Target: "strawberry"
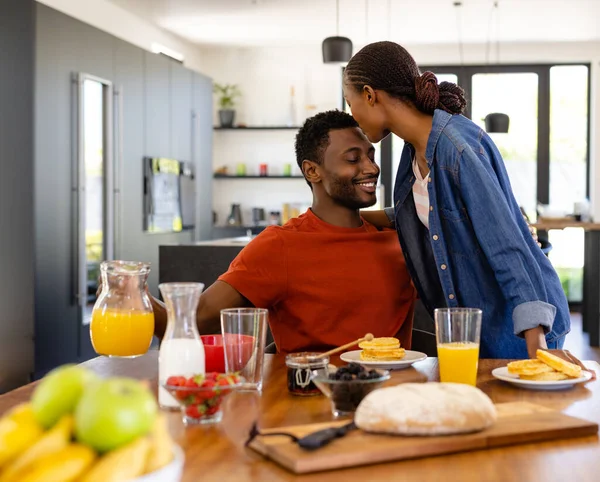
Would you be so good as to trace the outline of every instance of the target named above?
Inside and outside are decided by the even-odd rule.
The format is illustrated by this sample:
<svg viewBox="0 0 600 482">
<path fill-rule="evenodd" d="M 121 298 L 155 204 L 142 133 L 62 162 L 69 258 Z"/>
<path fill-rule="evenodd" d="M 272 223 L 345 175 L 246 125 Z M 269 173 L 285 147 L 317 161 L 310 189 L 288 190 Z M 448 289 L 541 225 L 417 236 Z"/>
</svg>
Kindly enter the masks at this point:
<svg viewBox="0 0 600 482">
<path fill-rule="evenodd" d="M 198 387 L 194 380 L 190 378 L 191 379 L 187 379 L 183 385 L 179 385 L 182 387 L 187 388 L 189 388 L 193 390 L 179 390 L 178 393 L 177 398 L 182 399 L 186 398 L 192 395 L 196 392 L 193 389 Z"/>
<path fill-rule="evenodd" d="M 217 384 L 218 383 L 213 380 L 208 379 L 206 380 L 205 380 L 201 386 L 203 388 L 210 389 L 216 386 Z"/>
<path fill-rule="evenodd" d="M 166 384 L 172 386 L 182 386 L 184 385 L 186 381 L 185 377 L 181 376 L 171 376 L 167 378 Z"/>
<path fill-rule="evenodd" d="M 184 385 L 185 387 L 196 388 L 199 386 L 198 382 L 193 378 L 195 377 L 189 377 L 191 378 L 187 379 Z"/>
<path fill-rule="evenodd" d="M 217 384 L 220 386 L 226 386 L 235 384 L 234 380 L 229 376 L 228 376 L 218 380 Z"/>
<path fill-rule="evenodd" d="M 205 379 L 205 376 L 201 374 L 200 375 L 196 375 L 192 377 L 190 377 L 190 380 L 193 380 L 196 384 L 196 386 L 201 386 Z"/>
<path fill-rule="evenodd" d="M 200 413 L 197 405 L 191 405 L 187 407 L 185 411 L 186 415 L 192 418 L 201 418 L 202 415 Z"/>
<path fill-rule="evenodd" d="M 210 399 L 213 395 L 213 392 L 209 390 L 201 390 L 196 393 L 196 397 L 197 403 L 202 403 L 206 400 Z"/>
<path fill-rule="evenodd" d="M 219 407 L 220 406 L 216 405 L 211 407 L 206 411 L 206 415 L 212 415 L 216 413 L 219 409 Z"/>
</svg>

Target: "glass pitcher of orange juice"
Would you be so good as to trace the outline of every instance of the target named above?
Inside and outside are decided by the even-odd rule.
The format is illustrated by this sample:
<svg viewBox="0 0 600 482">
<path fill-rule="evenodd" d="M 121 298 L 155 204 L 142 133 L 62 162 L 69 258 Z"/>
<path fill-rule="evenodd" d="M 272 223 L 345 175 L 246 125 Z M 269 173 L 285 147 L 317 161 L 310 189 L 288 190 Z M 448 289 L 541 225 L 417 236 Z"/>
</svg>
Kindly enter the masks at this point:
<svg viewBox="0 0 600 482">
<path fill-rule="evenodd" d="M 93 308 L 90 327 L 90 335 L 93 346 L 97 354 L 113 357 L 127 357 L 132 358 L 145 354 L 151 344 L 154 331 L 154 316 L 152 306 L 147 291 L 147 280 L 150 270 L 149 264 L 140 262 L 120 261 L 106 261 L 101 263 L 102 291 Z"/>
</svg>

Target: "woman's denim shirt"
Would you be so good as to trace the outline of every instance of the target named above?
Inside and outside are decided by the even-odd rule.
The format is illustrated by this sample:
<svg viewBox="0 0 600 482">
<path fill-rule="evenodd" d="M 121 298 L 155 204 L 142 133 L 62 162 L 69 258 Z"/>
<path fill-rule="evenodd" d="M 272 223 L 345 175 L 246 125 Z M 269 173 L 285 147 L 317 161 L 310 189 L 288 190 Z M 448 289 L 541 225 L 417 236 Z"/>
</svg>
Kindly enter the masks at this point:
<svg viewBox="0 0 600 482">
<path fill-rule="evenodd" d="M 570 322 L 568 304 L 559 279 L 550 262 L 534 240 L 515 200 L 501 155 L 487 134 L 477 125 L 462 115 L 452 115 L 436 109 L 425 155 L 430 171 L 428 189 L 430 206 L 428 231 L 417 218 L 412 192 L 414 177 L 412 166 L 414 148 L 409 144 L 405 144 L 395 183 L 394 198 L 396 228 L 411 275 L 422 300 L 430 312 L 437 307 L 477 307 L 483 310 L 480 356 L 484 358 L 528 358 L 522 331 L 542 325 L 545 331 L 547 343 L 552 344 L 570 331 Z"/>
</svg>

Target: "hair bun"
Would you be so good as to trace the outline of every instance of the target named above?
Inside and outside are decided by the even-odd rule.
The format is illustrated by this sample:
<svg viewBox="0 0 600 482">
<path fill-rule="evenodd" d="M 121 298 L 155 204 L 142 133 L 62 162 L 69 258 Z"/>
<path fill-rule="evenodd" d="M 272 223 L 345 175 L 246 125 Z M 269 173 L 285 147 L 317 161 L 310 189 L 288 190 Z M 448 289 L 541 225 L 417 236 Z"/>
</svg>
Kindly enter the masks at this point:
<svg viewBox="0 0 600 482">
<path fill-rule="evenodd" d="M 466 106 L 467 102 L 465 98 L 464 90 L 456 84 L 449 82 L 442 82 L 439 86 L 440 100 L 439 98 L 440 108 L 452 114 L 462 114 Z"/>
<path fill-rule="evenodd" d="M 438 106 L 440 98 L 440 94 L 436 76 L 432 72 L 428 71 L 423 73 L 415 79 L 415 100 L 417 107 L 424 112 L 432 115 L 434 111 Z"/>
</svg>

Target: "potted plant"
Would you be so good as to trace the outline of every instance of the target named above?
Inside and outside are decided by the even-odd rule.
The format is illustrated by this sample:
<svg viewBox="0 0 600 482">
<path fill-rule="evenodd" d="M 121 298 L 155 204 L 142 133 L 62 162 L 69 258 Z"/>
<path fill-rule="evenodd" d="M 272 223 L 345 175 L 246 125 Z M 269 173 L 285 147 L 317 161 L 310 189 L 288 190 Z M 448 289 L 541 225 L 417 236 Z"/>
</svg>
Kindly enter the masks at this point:
<svg viewBox="0 0 600 482">
<path fill-rule="evenodd" d="M 218 96 L 219 111 L 219 116 L 221 127 L 232 127 L 235 119 L 235 110 L 234 110 L 236 98 L 241 95 L 237 85 L 233 84 L 222 84 L 214 83 L 214 91 Z"/>
</svg>

